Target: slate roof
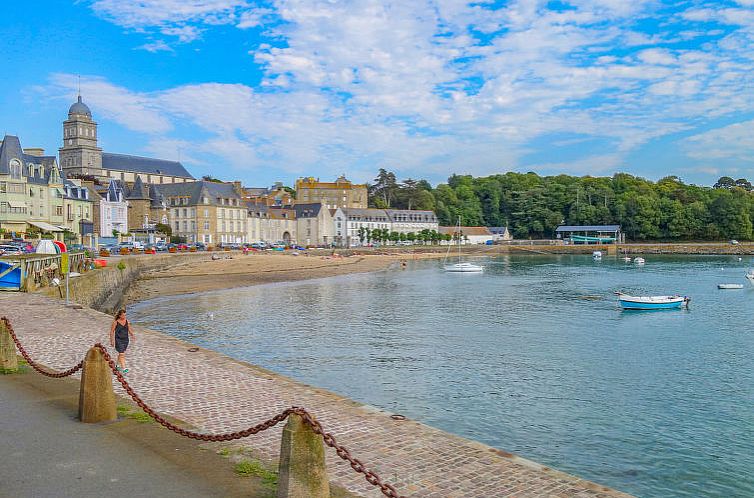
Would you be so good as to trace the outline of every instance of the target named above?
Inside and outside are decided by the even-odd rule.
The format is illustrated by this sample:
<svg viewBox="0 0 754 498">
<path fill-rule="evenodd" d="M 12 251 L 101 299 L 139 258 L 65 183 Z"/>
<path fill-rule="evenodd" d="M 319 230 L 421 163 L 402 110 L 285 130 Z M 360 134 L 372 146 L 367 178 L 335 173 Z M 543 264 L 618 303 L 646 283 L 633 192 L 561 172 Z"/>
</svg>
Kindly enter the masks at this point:
<svg viewBox="0 0 754 498">
<path fill-rule="evenodd" d="M 615 232 L 620 231 L 620 225 L 595 225 L 575 226 L 564 225 L 557 227 L 556 232 Z"/>
<path fill-rule="evenodd" d="M 9 166 L 11 159 L 16 158 L 21 162 L 22 168 L 22 175 L 26 178 L 28 183 L 43 185 L 49 184 L 50 175 L 53 168 L 57 168 L 56 156 L 37 156 L 24 153 L 18 137 L 11 135 L 5 135 L 0 146 L 0 174 L 10 174 Z M 36 167 L 34 176 L 28 176 L 28 164 L 43 165 L 43 174 L 39 177 L 39 172 Z M 61 179 L 64 178 L 60 173 Z"/>
<path fill-rule="evenodd" d="M 302 204 L 295 204 L 293 207 L 296 213 L 296 218 L 315 218 L 319 216 L 320 211 L 322 207 L 322 203 L 306 203 Z"/>
<path fill-rule="evenodd" d="M 229 198 L 238 199 L 238 207 L 243 205 L 242 200 L 232 184 L 201 181 L 170 184 L 165 184 L 153 185 L 164 197 L 189 197 L 189 205 L 201 204 L 201 197 L 205 195 L 209 199 L 210 204 L 217 205 L 216 198 Z"/>
<path fill-rule="evenodd" d="M 91 118 L 91 112 L 88 106 L 82 102 L 82 97 L 79 95 L 76 103 L 72 104 L 69 110 L 69 114 L 82 114 L 87 116 Z"/>
<path fill-rule="evenodd" d="M 508 227 L 487 227 L 490 232 L 491 233 L 497 235 L 503 235 L 508 231 Z"/>
<path fill-rule="evenodd" d="M 141 179 L 141 176 L 137 176 L 135 181 L 129 192 L 128 191 L 127 199 L 141 200 L 150 198 L 149 194 L 149 190 L 144 184 Z"/>
<path fill-rule="evenodd" d="M 102 155 L 102 167 L 105 169 L 127 171 L 136 173 L 151 174 L 159 174 L 192 179 L 194 178 L 184 167 L 180 162 L 136 156 L 103 152 Z"/>
</svg>

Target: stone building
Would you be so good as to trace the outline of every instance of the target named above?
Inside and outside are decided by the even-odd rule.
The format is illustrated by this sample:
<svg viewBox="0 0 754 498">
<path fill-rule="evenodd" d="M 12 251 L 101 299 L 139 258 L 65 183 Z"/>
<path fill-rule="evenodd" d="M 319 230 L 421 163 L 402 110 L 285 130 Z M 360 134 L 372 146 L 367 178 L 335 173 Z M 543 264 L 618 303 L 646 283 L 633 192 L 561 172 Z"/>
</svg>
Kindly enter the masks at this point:
<svg viewBox="0 0 754 498">
<path fill-rule="evenodd" d="M 129 183 L 135 182 L 138 175 L 142 175 L 142 181 L 148 184 L 164 184 L 181 183 L 194 180 L 193 176 L 186 170 L 180 162 L 104 152 L 98 146 L 97 124 L 92 118 L 92 113 L 79 94 L 77 101 L 69 109 L 68 118 L 63 124 L 63 147 L 59 148 L 60 164 L 67 178 L 78 177 L 94 177 L 106 184 L 111 179 L 117 179 Z"/>
<path fill-rule="evenodd" d="M 331 245 L 334 241 L 333 210 L 327 209 L 320 203 L 297 204 L 292 207 L 295 211 L 296 225 L 296 239 L 298 243 L 306 246 L 313 245 Z"/>
<path fill-rule="evenodd" d="M 202 242 L 206 244 L 240 243 L 246 242 L 247 226 L 247 207 L 232 184 L 202 181 L 184 183 L 166 184 L 155 186 L 156 191 L 163 196 L 167 206 L 169 222 L 174 235 L 185 237 L 187 242 Z"/>
<path fill-rule="evenodd" d="M 295 182 L 296 201 L 304 204 L 313 203 L 322 203 L 326 209 L 349 208 L 367 208 L 368 202 L 367 184 L 353 184 L 342 175 L 333 182 L 322 182 L 312 177 L 300 178 Z"/>
</svg>

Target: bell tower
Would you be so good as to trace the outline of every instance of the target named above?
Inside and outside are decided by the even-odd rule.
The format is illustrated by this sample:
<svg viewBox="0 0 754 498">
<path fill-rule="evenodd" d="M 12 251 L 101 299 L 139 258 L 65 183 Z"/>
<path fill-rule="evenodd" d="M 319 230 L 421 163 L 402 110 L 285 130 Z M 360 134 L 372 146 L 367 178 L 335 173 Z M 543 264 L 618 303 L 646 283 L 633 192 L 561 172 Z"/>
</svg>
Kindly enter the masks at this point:
<svg viewBox="0 0 754 498">
<path fill-rule="evenodd" d="M 63 124 L 63 147 L 59 149 L 60 165 L 65 173 L 103 177 L 102 164 L 102 149 L 97 146 L 97 123 L 93 121 L 90 109 L 82 101 L 81 95 L 78 95 L 78 99 L 69 109 L 68 118 Z"/>
</svg>

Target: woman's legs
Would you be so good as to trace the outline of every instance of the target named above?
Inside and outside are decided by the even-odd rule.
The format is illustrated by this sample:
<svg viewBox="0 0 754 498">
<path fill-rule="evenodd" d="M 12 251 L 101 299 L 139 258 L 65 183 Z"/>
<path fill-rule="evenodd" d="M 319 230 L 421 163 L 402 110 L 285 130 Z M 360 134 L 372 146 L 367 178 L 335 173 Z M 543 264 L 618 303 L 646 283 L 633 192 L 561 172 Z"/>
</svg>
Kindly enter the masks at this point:
<svg viewBox="0 0 754 498">
<path fill-rule="evenodd" d="M 117 359 L 117 363 L 120 367 L 122 371 L 124 369 L 126 368 L 125 363 L 125 352 L 123 353 L 118 353 Z"/>
</svg>

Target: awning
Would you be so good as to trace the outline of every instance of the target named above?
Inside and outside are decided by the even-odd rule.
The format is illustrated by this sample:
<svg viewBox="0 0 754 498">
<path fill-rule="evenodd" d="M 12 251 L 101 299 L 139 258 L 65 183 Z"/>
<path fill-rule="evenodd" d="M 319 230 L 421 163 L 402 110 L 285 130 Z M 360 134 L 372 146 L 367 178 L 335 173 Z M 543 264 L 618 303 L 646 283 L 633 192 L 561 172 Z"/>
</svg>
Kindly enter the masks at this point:
<svg viewBox="0 0 754 498">
<path fill-rule="evenodd" d="M 56 227 L 60 229 L 60 230 L 67 231 L 72 231 L 69 227 L 63 226 L 58 226 Z"/>
<path fill-rule="evenodd" d="M 35 226 L 45 231 L 54 232 L 59 232 L 64 231 L 59 227 L 55 226 L 45 222 L 39 221 L 28 221 L 27 223 L 31 225 Z"/>
<path fill-rule="evenodd" d="M 26 204 L 25 203 L 9 200 L 7 201 L 8 205 L 12 208 L 26 208 Z"/>
</svg>

